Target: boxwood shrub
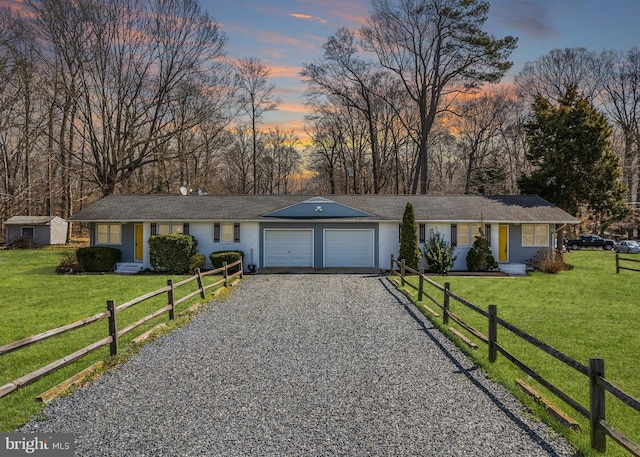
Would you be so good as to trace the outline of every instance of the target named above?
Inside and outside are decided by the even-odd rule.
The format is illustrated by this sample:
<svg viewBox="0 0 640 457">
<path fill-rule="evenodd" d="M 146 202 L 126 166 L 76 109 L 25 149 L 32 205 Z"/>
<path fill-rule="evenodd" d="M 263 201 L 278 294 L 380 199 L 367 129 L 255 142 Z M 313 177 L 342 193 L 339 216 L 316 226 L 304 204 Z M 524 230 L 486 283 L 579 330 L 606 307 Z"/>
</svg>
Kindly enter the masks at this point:
<svg viewBox="0 0 640 457">
<path fill-rule="evenodd" d="M 118 249 L 110 247 L 85 247 L 77 249 L 76 253 L 76 257 L 78 261 L 82 266 L 85 272 L 109 272 L 114 270 L 115 264 L 121 260 L 121 251 Z"/>
<path fill-rule="evenodd" d="M 214 269 L 219 268 L 223 266 L 223 262 L 227 262 L 228 265 L 239 260 L 245 256 L 243 251 L 235 250 L 229 250 L 227 251 L 216 251 L 210 254 L 210 259 Z M 231 272 L 235 272 L 240 270 L 239 266 L 229 270 Z"/>
<path fill-rule="evenodd" d="M 184 234 L 169 234 L 167 235 L 154 235 L 149 238 L 149 256 L 151 266 L 157 271 L 164 272 L 170 274 L 189 274 L 192 266 L 192 257 L 197 254 L 197 241 L 193 236 Z"/>
<path fill-rule="evenodd" d="M 194 254 L 191 258 L 190 272 L 191 274 L 195 274 L 197 269 L 201 271 L 203 271 L 205 267 L 206 262 L 206 258 L 205 255 L 201 254 Z"/>
</svg>

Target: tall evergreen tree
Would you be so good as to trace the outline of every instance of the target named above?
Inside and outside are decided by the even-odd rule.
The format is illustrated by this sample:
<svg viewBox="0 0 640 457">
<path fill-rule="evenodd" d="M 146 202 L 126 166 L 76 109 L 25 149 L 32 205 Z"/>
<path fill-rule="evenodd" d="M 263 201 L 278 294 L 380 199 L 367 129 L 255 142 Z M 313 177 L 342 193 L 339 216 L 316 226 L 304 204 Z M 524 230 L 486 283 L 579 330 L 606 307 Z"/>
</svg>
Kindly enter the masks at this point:
<svg viewBox="0 0 640 457">
<path fill-rule="evenodd" d="M 400 245 L 400 249 L 399 253 L 400 259 L 404 259 L 407 266 L 417 270 L 419 267 L 422 255 L 418 245 L 417 226 L 414 209 L 411 203 L 407 203 L 403 216 L 403 220 L 401 230 Z"/>
<path fill-rule="evenodd" d="M 625 216 L 629 210 L 625 203 L 626 187 L 621 181 L 621 170 L 618 159 L 613 150 L 611 140 L 612 130 L 604 115 L 597 111 L 588 100 L 579 95 L 575 86 L 570 86 L 557 105 L 552 104 L 549 100 L 539 97 L 533 104 L 533 114 L 531 120 L 525 126 L 528 144 L 527 160 L 537 168 L 529 176 L 523 175 L 518 182 L 522 194 L 535 193 L 552 202 L 572 215 L 578 215 L 581 207 L 585 208 L 601 221 L 618 219 Z"/>
</svg>

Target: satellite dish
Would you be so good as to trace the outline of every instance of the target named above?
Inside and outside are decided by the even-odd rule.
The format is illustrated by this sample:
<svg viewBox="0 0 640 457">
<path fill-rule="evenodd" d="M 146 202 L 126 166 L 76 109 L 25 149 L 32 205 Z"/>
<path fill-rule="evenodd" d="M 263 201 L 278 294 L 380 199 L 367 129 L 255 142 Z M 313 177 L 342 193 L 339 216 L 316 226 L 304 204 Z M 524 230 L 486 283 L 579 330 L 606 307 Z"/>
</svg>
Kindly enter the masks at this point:
<svg viewBox="0 0 640 457">
<path fill-rule="evenodd" d="M 187 195 L 188 194 L 188 190 L 185 186 L 181 186 L 179 189 L 181 194 L 183 195 Z"/>
</svg>

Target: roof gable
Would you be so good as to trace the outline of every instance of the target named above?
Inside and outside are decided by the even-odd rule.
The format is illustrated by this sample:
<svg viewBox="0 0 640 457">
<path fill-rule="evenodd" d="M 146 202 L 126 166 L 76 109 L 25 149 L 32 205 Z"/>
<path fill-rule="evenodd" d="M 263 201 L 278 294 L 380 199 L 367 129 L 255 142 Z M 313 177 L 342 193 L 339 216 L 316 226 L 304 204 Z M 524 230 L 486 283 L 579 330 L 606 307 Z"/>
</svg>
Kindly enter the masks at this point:
<svg viewBox="0 0 640 457">
<path fill-rule="evenodd" d="M 328 199 L 323 197 L 314 197 L 303 201 L 268 213 L 263 215 L 264 217 L 294 219 L 323 219 L 373 217 L 370 213 L 356 209 L 346 205 Z"/>
</svg>

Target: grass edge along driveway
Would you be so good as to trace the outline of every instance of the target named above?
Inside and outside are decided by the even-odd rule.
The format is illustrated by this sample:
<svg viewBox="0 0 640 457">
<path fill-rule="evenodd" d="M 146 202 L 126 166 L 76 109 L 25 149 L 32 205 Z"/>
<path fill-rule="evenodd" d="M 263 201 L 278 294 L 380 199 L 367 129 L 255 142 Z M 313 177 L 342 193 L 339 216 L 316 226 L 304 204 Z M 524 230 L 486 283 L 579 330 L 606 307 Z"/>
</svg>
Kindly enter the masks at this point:
<svg viewBox="0 0 640 457">
<path fill-rule="evenodd" d="M 48 248 L 35 250 L 0 250 L 0 269 L 2 276 L 0 283 L 0 346 L 88 317 L 106 310 L 106 300 L 113 299 L 118 305 L 149 292 L 165 287 L 170 277 L 176 282 L 185 278 L 161 275 L 141 275 L 131 276 L 108 274 L 59 275 L 54 270 L 61 259 L 73 252 L 71 248 Z M 12 431 L 42 410 L 43 404 L 37 400 L 36 396 L 99 360 L 108 359 L 107 367 L 118 362 L 136 350 L 134 346 L 126 343 L 160 322 L 168 322 L 164 314 L 123 337 L 120 342 L 120 357 L 109 360 L 109 346 L 104 347 L 20 389 L 0 398 L 0 432 Z M 0 356 L 0 386 L 69 354 L 108 335 L 108 325 L 106 319 L 49 339 L 11 353 Z M 120 329 L 149 313 L 166 305 L 167 295 L 163 294 L 127 309 L 118 315 L 118 325 Z M 176 300 L 192 291 L 197 287 L 195 281 L 176 290 Z M 202 300 L 199 295 L 176 307 L 179 312 Z M 189 317 L 173 321 L 169 328 L 184 325 Z M 213 283 L 221 277 L 208 276 L 203 278 L 206 284 Z"/>
<path fill-rule="evenodd" d="M 640 357 L 640 300 L 636 291 L 640 273 L 629 271 L 615 272 L 615 253 L 596 249 L 570 252 L 565 258 L 572 268 L 555 275 L 534 272 L 525 277 L 490 278 L 480 277 L 432 276 L 440 285 L 449 282 L 453 293 L 486 310 L 489 304 L 497 304 L 499 317 L 588 366 L 590 357 L 605 359 L 605 374 L 608 380 L 635 398 L 640 398 L 640 376 L 638 368 Z M 442 317 L 434 318 L 424 313 L 494 378 L 506 386 L 532 410 L 566 437 L 586 456 L 604 455 L 591 450 L 588 421 L 547 391 L 499 354 L 497 363 L 489 364 L 487 346 L 471 337 L 479 346 L 478 350 L 470 350 L 448 331 L 451 326 L 470 337 L 467 332 L 451 321 L 445 328 L 442 324 Z M 589 384 L 587 378 L 500 328 L 497 340 L 509 351 L 584 406 L 589 407 Z M 573 432 L 553 421 L 546 412 L 518 389 L 514 379 L 522 379 L 580 423 L 583 432 Z M 607 421 L 636 442 L 640 442 L 640 415 L 611 396 L 607 394 Z M 452 300 L 451 311 L 487 335 L 487 319 Z M 607 438 L 607 456 L 627 456 L 630 455 L 612 440 Z M 441 293 L 432 287 L 427 293 L 442 301 Z M 436 306 L 426 298 L 417 305 Z"/>
</svg>

